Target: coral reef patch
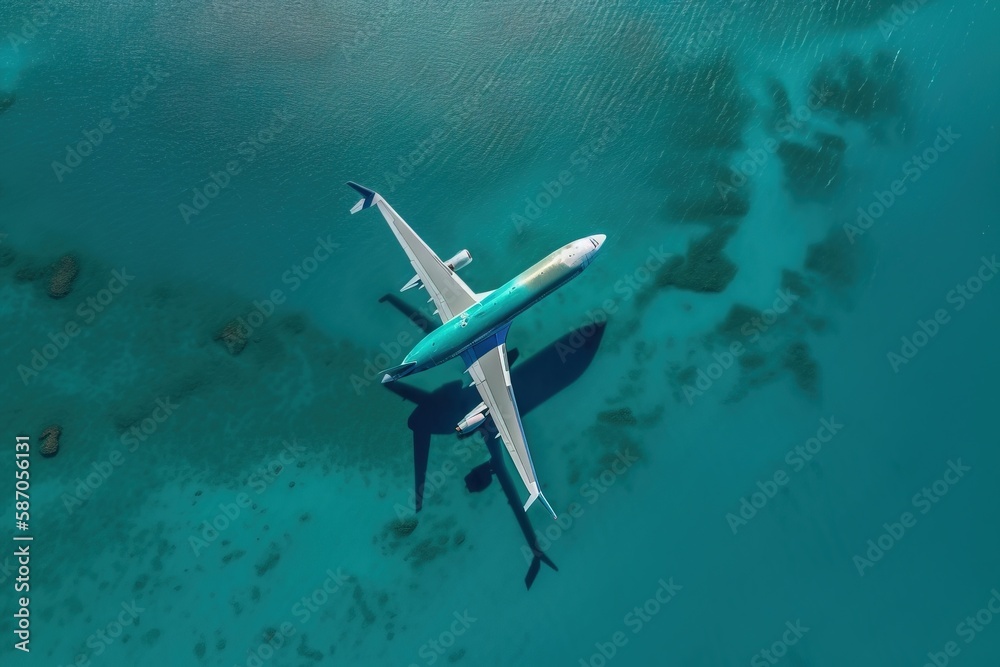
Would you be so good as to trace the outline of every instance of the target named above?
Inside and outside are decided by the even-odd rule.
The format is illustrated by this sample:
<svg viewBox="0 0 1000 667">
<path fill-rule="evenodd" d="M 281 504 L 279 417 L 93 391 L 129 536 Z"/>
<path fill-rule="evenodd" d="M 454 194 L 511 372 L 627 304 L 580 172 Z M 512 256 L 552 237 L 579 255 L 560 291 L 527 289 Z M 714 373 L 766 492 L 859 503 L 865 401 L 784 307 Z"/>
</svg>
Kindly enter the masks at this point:
<svg viewBox="0 0 1000 667">
<path fill-rule="evenodd" d="M 79 272 L 79 268 L 75 257 L 71 255 L 64 255 L 58 259 L 50 269 L 50 274 L 48 286 L 48 295 L 56 299 L 63 298 L 71 292 L 73 284 L 77 277 Z"/>
<path fill-rule="evenodd" d="M 41 454 L 45 457 L 53 457 L 58 453 L 62 428 L 58 425 L 51 425 L 43 430 L 41 434 L 41 439 L 42 443 L 41 450 Z"/>
</svg>

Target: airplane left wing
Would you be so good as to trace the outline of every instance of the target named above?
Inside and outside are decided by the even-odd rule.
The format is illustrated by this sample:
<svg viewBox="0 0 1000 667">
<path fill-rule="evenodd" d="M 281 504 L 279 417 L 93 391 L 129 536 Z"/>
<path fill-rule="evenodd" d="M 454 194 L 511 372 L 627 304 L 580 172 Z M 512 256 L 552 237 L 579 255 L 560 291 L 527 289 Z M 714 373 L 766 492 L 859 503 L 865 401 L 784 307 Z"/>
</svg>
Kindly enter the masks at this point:
<svg viewBox="0 0 1000 667">
<path fill-rule="evenodd" d="M 485 404 L 503 442 L 530 496 L 523 507 L 525 511 L 539 498 L 555 519 L 556 514 L 539 488 L 512 387 L 505 343 L 501 343 L 475 358 L 475 352 L 462 354 L 468 364 L 468 370 L 479 393 Z"/>
<path fill-rule="evenodd" d="M 347 183 L 364 197 L 351 209 L 352 214 L 374 205 L 378 207 L 404 250 L 423 285 L 427 290 L 437 309 L 437 313 L 442 322 L 446 322 L 478 302 L 477 296 L 457 274 L 445 264 L 435 253 L 394 210 L 379 194 L 354 182 Z"/>
</svg>

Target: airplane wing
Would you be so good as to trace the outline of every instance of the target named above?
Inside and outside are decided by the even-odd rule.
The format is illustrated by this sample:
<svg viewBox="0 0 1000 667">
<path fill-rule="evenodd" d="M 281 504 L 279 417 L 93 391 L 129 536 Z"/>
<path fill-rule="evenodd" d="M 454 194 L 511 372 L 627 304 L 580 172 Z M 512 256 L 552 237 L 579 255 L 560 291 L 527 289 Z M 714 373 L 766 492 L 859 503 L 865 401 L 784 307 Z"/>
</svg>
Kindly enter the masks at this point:
<svg viewBox="0 0 1000 667">
<path fill-rule="evenodd" d="M 354 182 L 347 183 L 364 197 L 351 210 L 351 214 L 376 205 L 391 228 L 435 305 L 441 321 L 445 323 L 479 301 L 476 295 L 458 276 L 455 271 L 447 267 L 436 254 L 393 209 L 379 194 Z"/>
<path fill-rule="evenodd" d="M 505 343 L 501 342 L 476 357 L 477 351 L 468 351 L 462 355 L 468 364 L 468 370 L 481 397 L 488 408 L 493 421 L 519 474 L 530 496 L 523 507 L 525 511 L 539 498 L 555 519 L 557 516 L 539 488 L 512 387 Z M 506 335 L 505 329 L 501 335 Z"/>
</svg>

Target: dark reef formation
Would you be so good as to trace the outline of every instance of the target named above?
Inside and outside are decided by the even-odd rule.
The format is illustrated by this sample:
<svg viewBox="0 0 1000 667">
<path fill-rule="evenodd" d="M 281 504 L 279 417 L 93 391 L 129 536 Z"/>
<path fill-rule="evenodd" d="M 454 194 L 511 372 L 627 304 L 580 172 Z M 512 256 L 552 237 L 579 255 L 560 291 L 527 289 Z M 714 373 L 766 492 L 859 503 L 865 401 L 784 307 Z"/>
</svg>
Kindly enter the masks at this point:
<svg viewBox="0 0 1000 667">
<path fill-rule="evenodd" d="M 670 182 L 674 189 L 666 200 L 665 211 L 671 218 L 686 222 L 711 222 L 727 218 L 741 218 L 747 215 L 750 209 L 748 188 L 719 187 L 721 183 L 727 185 L 738 182 L 739 175 L 732 168 L 714 159 L 698 162 L 681 164 L 670 175 Z"/>
<path fill-rule="evenodd" d="M 79 268 L 76 259 L 71 255 L 64 255 L 58 259 L 54 265 L 50 268 L 50 275 L 48 287 L 48 294 L 53 298 L 57 299 L 65 297 L 71 292 L 73 284 L 79 273 Z"/>
<path fill-rule="evenodd" d="M 599 423 L 615 425 L 633 425 L 637 424 L 637 420 L 630 408 L 626 407 L 615 409 L 598 412 L 597 419 Z"/>
<path fill-rule="evenodd" d="M 852 285 L 857 279 L 860 268 L 857 247 L 851 244 L 846 236 L 839 227 L 832 227 L 824 239 L 808 247 L 805 263 L 805 268 L 823 277 L 831 286 L 843 288 Z"/>
<path fill-rule="evenodd" d="M 860 55 L 844 55 L 837 59 L 821 64 L 814 75 L 812 85 L 813 89 L 823 91 L 822 102 L 823 108 L 857 120 L 868 121 L 881 118 L 902 117 L 905 112 L 905 98 L 906 76 L 898 55 L 885 51 L 878 51 L 867 61 Z"/>
<path fill-rule="evenodd" d="M 240 354 L 246 346 L 249 339 L 247 330 L 238 319 L 234 319 L 226 323 L 213 337 L 212 339 L 223 343 L 230 354 L 235 356 Z"/>
<path fill-rule="evenodd" d="M 723 225 L 711 231 L 704 236 L 692 242 L 685 257 L 674 257 L 656 274 L 656 284 L 660 287 L 674 287 L 690 291 L 712 293 L 722 292 L 736 275 L 738 268 L 724 253 L 725 244 L 736 229 L 734 225 Z"/>
<path fill-rule="evenodd" d="M 742 134 L 755 109 L 754 101 L 742 88 L 734 62 L 728 55 L 721 55 L 715 59 L 675 73 L 670 86 L 671 96 L 678 96 L 678 104 L 674 105 L 672 123 L 672 140 L 687 149 L 724 149 L 735 150 L 742 146 Z"/>
<path fill-rule="evenodd" d="M 59 425 L 51 425 L 43 430 L 41 434 L 41 442 L 42 440 L 41 453 L 43 457 L 53 457 L 58 453 L 60 440 L 62 429 Z"/>
<path fill-rule="evenodd" d="M 785 367 L 792 373 L 796 383 L 803 392 L 810 396 L 818 396 L 819 386 L 819 365 L 811 355 L 808 345 L 802 341 L 797 341 L 792 343 L 785 349 L 783 362 Z"/>
<path fill-rule="evenodd" d="M 842 163 L 847 144 L 841 137 L 820 132 L 816 137 L 816 145 L 812 146 L 794 141 L 782 141 L 779 145 L 777 153 L 784 167 L 786 188 L 795 196 L 811 199 L 820 199 L 832 193 L 840 178 Z"/>
</svg>

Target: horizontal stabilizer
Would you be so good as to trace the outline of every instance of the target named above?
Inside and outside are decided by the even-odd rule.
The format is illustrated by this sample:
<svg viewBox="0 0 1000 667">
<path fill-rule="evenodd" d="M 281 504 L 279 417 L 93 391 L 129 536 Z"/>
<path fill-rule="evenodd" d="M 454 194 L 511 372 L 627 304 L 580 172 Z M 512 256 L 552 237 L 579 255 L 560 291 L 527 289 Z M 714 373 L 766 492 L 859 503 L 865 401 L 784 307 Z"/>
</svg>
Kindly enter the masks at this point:
<svg viewBox="0 0 1000 667">
<path fill-rule="evenodd" d="M 382 384 L 396 380 L 411 373 L 416 366 L 416 362 L 406 362 L 406 363 L 387 369 L 383 371 Z"/>
</svg>

